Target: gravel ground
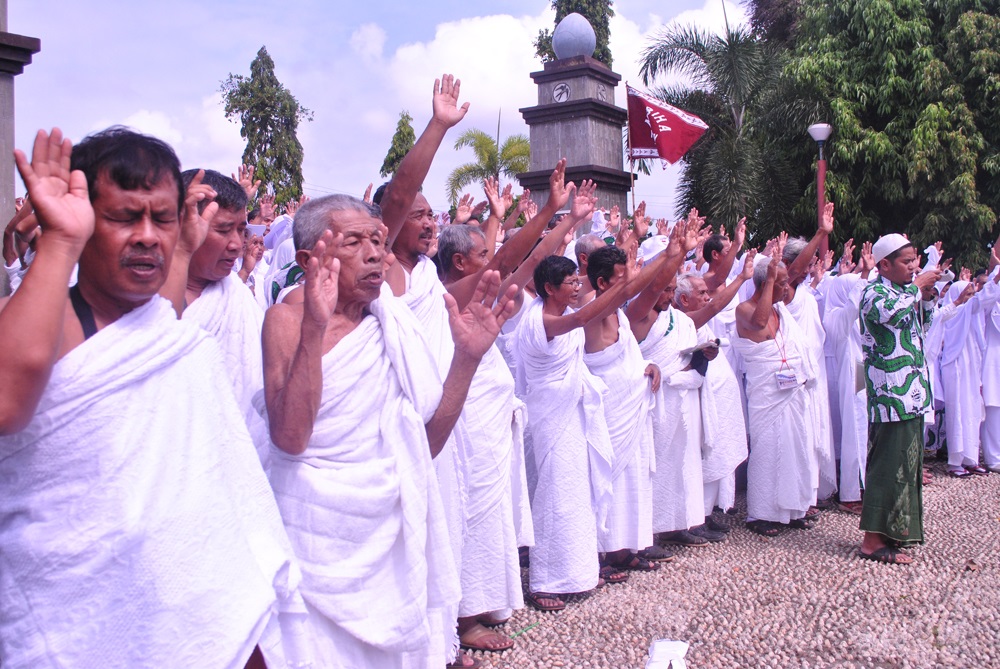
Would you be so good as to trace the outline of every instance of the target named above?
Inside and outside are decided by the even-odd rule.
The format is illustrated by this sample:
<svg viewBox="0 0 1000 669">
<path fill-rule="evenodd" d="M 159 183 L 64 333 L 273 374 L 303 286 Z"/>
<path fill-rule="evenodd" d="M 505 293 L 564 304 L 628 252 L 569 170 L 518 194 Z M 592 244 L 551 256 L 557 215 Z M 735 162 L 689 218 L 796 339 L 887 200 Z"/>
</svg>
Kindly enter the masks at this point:
<svg viewBox="0 0 1000 669">
<path fill-rule="evenodd" d="M 608 585 L 591 595 L 571 597 L 565 611 L 544 614 L 530 608 L 520 609 L 500 631 L 517 635 L 515 648 L 502 654 L 476 652 L 484 667 L 522 669 L 547 667 L 644 668 L 651 641 L 662 638 L 687 641 L 691 646 L 686 657 L 689 668 L 851 668 L 1000 667 L 1000 475 L 978 476 L 960 480 L 946 477 L 943 465 L 934 465 L 935 481 L 924 489 L 926 545 L 908 550 L 915 562 L 908 566 L 875 564 L 855 556 L 861 537 L 856 516 L 837 511 L 824 512 L 814 530 L 789 530 L 777 538 L 763 538 L 744 529 L 745 508 L 723 519 L 734 527 L 727 541 L 707 548 L 685 548 L 654 573 L 634 573 L 626 584 Z"/>
</svg>

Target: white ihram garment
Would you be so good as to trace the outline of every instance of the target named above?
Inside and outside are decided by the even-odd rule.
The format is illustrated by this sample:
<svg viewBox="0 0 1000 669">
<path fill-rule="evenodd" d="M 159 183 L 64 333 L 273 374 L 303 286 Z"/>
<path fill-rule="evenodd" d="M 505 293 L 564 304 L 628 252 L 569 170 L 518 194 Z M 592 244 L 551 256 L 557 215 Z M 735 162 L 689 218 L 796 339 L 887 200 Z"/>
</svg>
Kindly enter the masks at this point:
<svg viewBox="0 0 1000 669">
<path fill-rule="evenodd" d="M 691 363 L 691 355 L 681 352 L 698 344 L 697 331 L 691 318 L 671 306 L 658 314 L 646 337 L 640 344 L 640 350 L 645 358 L 658 365 L 661 371 L 661 386 L 656 394 L 653 415 L 655 469 L 652 480 L 653 490 L 653 532 L 658 533 L 688 529 L 704 522 L 704 507 L 702 459 L 702 418 L 699 393 L 704 380 L 696 370 L 683 370 Z"/>
<path fill-rule="evenodd" d="M 733 341 L 745 361 L 749 418 L 750 450 L 748 462 L 748 519 L 787 523 L 792 519 L 802 518 L 815 499 L 816 462 L 814 440 L 808 410 L 810 400 L 806 387 L 809 382 L 816 383 L 816 374 L 811 359 L 802 342 L 804 335 L 784 305 L 780 303 L 774 306 L 780 318 L 776 339 L 758 343 L 739 337 Z M 789 368 L 794 372 L 798 382 L 793 388 L 780 389 L 775 375 L 778 371 L 789 374 Z"/>
<path fill-rule="evenodd" d="M 619 308 L 617 315 L 619 324 L 617 341 L 599 352 L 585 353 L 584 359 L 590 372 L 600 378 L 608 388 L 605 416 L 614 453 L 612 476 L 613 489 L 607 531 L 598 533 L 598 543 L 600 552 L 610 552 L 625 549 L 636 551 L 652 545 L 652 493 L 651 472 L 653 465 L 652 393 L 649 378 L 644 375 L 648 363 L 643 357 L 624 312 Z"/>
<path fill-rule="evenodd" d="M 746 427 L 742 411 L 737 411 L 736 407 L 741 405 L 741 396 L 739 384 L 726 355 L 721 354 L 708 363 L 705 379 L 700 391 L 701 408 L 703 420 L 702 471 L 704 485 L 717 484 L 717 493 L 705 505 L 705 516 L 710 516 L 715 505 L 726 511 L 735 503 L 735 470 L 748 456 Z M 700 344 L 717 338 L 707 323 L 697 331 Z"/>
<path fill-rule="evenodd" d="M 356 668 L 368 667 L 438 669 L 450 659 L 459 595 L 458 578 L 430 456 L 425 426 L 437 409 L 443 388 L 435 364 L 416 320 L 399 299 L 384 296 L 370 304 L 370 315 L 323 357 L 323 392 L 312 435 L 304 452 L 295 456 L 273 448 L 271 480 L 280 509 L 303 571 L 303 594 L 309 607 L 308 623 L 319 667 Z"/>
<path fill-rule="evenodd" d="M 584 334 L 581 328 L 548 340 L 544 331 L 542 298 L 536 298 L 521 319 L 516 333 L 517 383 L 527 406 L 532 445 L 530 452 L 537 478 L 532 503 L 535 545 L 531 552 L 529 579 L 531 592 L 568 593 L 587 591 L 596 587 L 598 580 L 598 529 L 605 526 L 610 502 L 613 453 L 604 416 L 603 401 L 606 386 L 588 371 L 583 360 Z"/>
<path fill-rule="evenodd" d="M 264 313 L 251 292 L 234 272 L 223 279 L 207 286 L 196 300 L 185 308 L 182 319 L 195 322 L 213 337 L 222 349 L 225 368 L 232 382 L 234 393 L 256 447 L 264 469 L 268 471 L 270 443 L 262 417 L 253 404 L 253 397 L 263 389 L 263 371 L 261 337 Z"/>
<path fill-rule="evenodd" d="M 299 577 L 274 499 L 236 404 L 217 344 L 196 325 L 179 321 L 168 301 L 156 297 L 93 335 L 57 362 L 31 423 L 21 432 L 0 438 L 0 603 L 0 654 L 4 669 L 51 667 L 98 668 L 164 666 L 242 668 L 258 643 L 271 667 L 283 666 L 282 654 L 299 663 L 307 658 L 282 650 L 275 611 L 304 611 L 296 589 Z"/>
</svg>

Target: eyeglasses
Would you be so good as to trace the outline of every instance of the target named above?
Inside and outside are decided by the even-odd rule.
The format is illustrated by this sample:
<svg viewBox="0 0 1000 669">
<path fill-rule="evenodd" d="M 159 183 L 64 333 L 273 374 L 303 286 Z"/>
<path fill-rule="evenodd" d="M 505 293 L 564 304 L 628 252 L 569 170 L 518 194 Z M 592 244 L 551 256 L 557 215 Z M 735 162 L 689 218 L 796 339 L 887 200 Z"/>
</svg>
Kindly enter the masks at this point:
<svg viewBox="0 0 1000 669">
<path fill-rule="evenodd" d="M 567 285 L 575 287 L 578 287 L 582 286 L 582 281 L 578 278 L 574 278 L 574 279 L 567 281 L 562 282 L 563 285 Z"/>
</svg>

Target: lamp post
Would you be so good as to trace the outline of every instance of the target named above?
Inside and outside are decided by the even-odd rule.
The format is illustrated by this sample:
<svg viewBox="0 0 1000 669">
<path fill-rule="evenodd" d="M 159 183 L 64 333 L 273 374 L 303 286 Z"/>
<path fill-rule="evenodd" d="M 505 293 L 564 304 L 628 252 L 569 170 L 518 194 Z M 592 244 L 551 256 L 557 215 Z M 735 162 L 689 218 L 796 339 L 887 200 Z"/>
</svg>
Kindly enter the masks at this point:
<svg viewBox="0 0 1000 669">
<path fill-rule="evenodd" d="M 824 146 L 832 132 L 832 125 L 825 123 L 817 123 L 809 126 L 808 131 L 813 140 L 817 142 L 819 154 L 817 165 L 817 224 L 821 224 L 825 203 L 825 181 L 827 164 L 824 152 Z M 820 259 L 824 258 L 829 249 L 829 238 L 827 237 L 822 242 L 819 249 Z"/>
</svg>

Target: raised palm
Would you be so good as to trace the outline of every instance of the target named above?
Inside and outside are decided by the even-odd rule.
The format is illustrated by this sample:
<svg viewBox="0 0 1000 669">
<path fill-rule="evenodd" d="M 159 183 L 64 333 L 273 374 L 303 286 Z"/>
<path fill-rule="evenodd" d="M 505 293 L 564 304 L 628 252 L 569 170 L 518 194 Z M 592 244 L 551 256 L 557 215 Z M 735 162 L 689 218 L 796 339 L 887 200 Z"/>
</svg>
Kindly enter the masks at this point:
<svg viewBox="0 0 1000 669">
<path fill-rule="evenodd" d="M 517 285 L 511 285 L 505 293 L 497 299 L 500 285 L 500 273 L 495 271 L 487 271 L 482 276 L 468 305 L 460 312 L 454 298 L 449 294 L 445 294 L 446 305 L 449 313 L 449 323 L 456 349 L 476 359 L 481 359 L 493 344 L 506 320 L 512 315 L 514 308 L 513 298 L 517 292 Z"/>
<path fill-rule="evenodd" d="M 95 220 L 94 210 L 90 203 L 86 179 L 81 170 L 70 172 L 70 157 L 72 145 L 69 139 L 64 139 L 59 128 L 53 128 L 50 135 L 41 129 L 36 135 L 30 164 L 24 152 L 15 151 L 15 161 L 27 189 L 42 230 L 47 239 L 68 242 L 76 251 L 80 250 L 93 233 Z"/>
<path fill-rule="evenodd" d="M 435 80 L 433 99 L 432 103 L 434 120 L 441 122 L 449 129 L 459 123 L 465 116 L 469 108 L 468 101 L 459 107 L 458 103 L 461 82 L 452 75 L 444 74 L 440 80 Z"/>
</svg>

